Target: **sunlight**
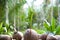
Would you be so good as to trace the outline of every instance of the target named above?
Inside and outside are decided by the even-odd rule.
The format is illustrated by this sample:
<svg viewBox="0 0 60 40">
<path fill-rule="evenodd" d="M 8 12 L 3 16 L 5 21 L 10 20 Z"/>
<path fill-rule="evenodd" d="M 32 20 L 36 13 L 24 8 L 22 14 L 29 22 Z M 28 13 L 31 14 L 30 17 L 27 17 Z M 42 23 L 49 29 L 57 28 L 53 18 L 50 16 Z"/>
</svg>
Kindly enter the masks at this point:
<svg viewBox="0 0 60 40">
<path fill-rule="evenodd" d="M 34 3 L 35 6 L 38 6 L 42 4 L 43 2 L 43 0 L 36 0 Z"/>
<path fill-rule="evenodd" d="M 33 4 L 35 5 L 33 6 L 40 6 L 43 2 L 43 0 L 37 0 L 36 1 L 35 0 Z M 33 0 L 28 0 L 30 1 L 27 0 L 27 2 L 24 6 L 23 8 L 26 9 L 24 8 L 28 8 L 29 5 L 30 7 Z"/>
</svg>

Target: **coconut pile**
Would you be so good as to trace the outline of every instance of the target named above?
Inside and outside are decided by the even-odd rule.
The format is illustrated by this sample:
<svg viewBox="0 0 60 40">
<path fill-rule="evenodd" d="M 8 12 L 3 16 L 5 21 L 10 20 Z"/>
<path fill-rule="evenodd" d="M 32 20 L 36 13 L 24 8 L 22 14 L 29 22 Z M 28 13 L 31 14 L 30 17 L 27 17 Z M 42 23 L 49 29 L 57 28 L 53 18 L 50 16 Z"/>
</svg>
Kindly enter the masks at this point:
<svg viewBox="0 0 60 40">
<path fill-rule="evenodd" d="M 13 33 L 12 37 L 8 35 L 0 35 L 0 40 L 60 40 L 60 35 L 54 35 L 42 34 L 38 34 L 35 30 L 31 29 L 27 29 L 24 34 L 22 32 L 16 31 Z"/>
</svg>

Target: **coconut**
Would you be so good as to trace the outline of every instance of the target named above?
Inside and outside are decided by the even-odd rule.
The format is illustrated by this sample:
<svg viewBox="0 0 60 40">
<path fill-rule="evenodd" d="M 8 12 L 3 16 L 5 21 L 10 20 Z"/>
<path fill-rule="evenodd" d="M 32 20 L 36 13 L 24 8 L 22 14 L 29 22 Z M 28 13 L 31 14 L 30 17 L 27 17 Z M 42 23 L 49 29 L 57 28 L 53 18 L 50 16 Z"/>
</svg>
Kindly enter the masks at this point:
<svg viewBox="0 0 60 40">
<path fill-rule="evenodd" d="M 56 40 L 60 40 L 60 35 L 55 35 L 55 37 L 58 39 Z"/>
<path fill-rule="evenodd" d="M 0 35 L 0 40 L 13 40 L 11 39 L 13 38 L 8 35 Z"/>
<path fill-rule="evenodd" d="M 58 39 L 54 36 L 48 35 L 46 40 L 56 40 Z"/>
<path fill-rule="evenodd" d="M 23 36 L 23 33 L 18 31 L 16 31 L 15 33 L 14 31 L 13 38 L 13 39 L 20 40 L 22 40 Z"/>
<path fill-rule="evenodd" d="M 38 37 L 39 35 L 39 39 L 46 40 L 47 36 L 47 34 L 39 34 Z"/>
<path fill-rule="evenodd" d="M 24 40 L 39 40 L 38 37 L 38 35 L 36 31 L 32 29 L 27 29 L 24 35 Z"/>
</svg>

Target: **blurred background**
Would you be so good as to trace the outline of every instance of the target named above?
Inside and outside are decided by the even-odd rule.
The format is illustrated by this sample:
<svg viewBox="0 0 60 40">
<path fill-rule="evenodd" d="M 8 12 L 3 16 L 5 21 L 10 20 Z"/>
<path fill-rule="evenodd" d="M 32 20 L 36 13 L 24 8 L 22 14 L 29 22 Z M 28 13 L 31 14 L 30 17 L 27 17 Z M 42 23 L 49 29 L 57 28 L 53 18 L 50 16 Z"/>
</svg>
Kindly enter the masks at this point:
<svg viewBox="0 0 60 40">
<path fill-rule="evenodd" d="M 29 28 L 31 28 L 35 30 L 40 34 L 47 33 L 60 34 L 60 0 L 0 0 L 0 34 L 7 34 L 11 35 L 13 33 L 14 29 L 15 27 L 15 29 L 24 33 L 25 30 Z"/>
</svg>

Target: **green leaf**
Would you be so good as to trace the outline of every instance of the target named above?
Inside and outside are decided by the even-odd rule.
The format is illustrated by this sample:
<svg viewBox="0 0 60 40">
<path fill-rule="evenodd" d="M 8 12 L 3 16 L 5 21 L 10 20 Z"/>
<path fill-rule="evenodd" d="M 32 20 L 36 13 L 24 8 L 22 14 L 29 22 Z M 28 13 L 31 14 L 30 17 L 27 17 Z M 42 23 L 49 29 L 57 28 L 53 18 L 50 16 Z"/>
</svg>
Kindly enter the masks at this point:
<svg viewBox="0 0 60 40">
<path fill-rule="evenodd" d="M 56 33 L 54 34 L 60 34 L 60 26 L 57 26 L 56 31 L 55 29 Z"/>
<path fill-rule="evenodd" d="M 50 26 L 45 20 L 44 25 L 44 27 L 47 28 L 45 29 L 49 31 L 50 30 Z"/>
<path fill-rule="evenodd" d="M 51 23 L 51 28 L 52 32 L 55 30 L 56 26 L 56 21 L 53 17 Z"/>
</svg>

